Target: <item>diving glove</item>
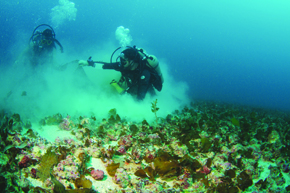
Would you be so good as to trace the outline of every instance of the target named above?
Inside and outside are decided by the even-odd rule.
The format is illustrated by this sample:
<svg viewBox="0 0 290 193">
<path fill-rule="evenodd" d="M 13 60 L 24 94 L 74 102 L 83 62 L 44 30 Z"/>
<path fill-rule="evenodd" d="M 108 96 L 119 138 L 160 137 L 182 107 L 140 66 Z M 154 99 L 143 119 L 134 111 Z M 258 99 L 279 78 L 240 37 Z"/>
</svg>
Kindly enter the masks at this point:
<svg viewBox="0 0 290 193">
<path fill-rule="evenodd" d="M 88 66 L 96 67 L 95 66 L 95 64 L 93 60 L 90 58 L 92 58 L 91 55 L 87 61 L 88 62 Z"/>
</svg>

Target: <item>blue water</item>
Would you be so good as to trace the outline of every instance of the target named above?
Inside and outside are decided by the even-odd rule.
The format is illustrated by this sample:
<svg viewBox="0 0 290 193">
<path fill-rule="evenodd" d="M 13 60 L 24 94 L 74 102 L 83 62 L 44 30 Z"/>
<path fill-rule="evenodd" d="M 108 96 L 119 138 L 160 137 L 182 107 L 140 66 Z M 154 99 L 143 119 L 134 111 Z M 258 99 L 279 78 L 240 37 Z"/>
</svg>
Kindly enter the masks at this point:
<svg viewBox="0 0 290 193">
<path fill-rule="evenodd" d="M 58 40 L 70 43 L 76 51 L 83 51 L 89 45 L 102 45 L 115 39 L 114 33 L 117 27 L 121 25 L 130 29 L 130 33 L 133 38 L 132 44 L 140 47 L 149 48 L 157 57 L 166 59 L 171 76 L 178 81 L 185 81 L 189 87 L 188 95 L 193 99 L 201 99 L 242 104 L 290 111 L 290 81 L 289 77 L 290 67 L 290 0 L 236 0 L 209 0 L 205 1 L 197 0 L 182 0 L 178 1 L 168 0 L 122 0 L 85 0 L 74 0 L 77 13 L 75 21 L 67 21 L 55 28 Z M 12 61 L 14 56 L 11 50 L 23 34 L 30 34 L 37 25 L 44 23 L 50 24 L 50 13 L 52 8 L 60 3 L 56 0 L 47 1 L 41 0 L 37 1 L 25 0 L 18 1 L 10 0 L 1 0 L 0 5 L 0 26 L 1 34 L 0 61 L 2 66 L 7 65 Z"/>
</svg>

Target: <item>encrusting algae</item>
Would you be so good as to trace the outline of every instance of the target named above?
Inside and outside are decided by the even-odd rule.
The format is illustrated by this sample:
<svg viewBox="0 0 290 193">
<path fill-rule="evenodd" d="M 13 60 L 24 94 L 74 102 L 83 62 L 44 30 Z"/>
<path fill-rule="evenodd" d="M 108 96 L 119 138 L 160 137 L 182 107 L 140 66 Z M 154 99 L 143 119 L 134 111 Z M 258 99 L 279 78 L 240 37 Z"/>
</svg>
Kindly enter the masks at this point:
<svg viewBox="0 0 290 193">
<path fill-rule="evenodd" d="M 111 110 L 107 118 L 99 120 L 95 117 L 79 117 L 63 116 L 59 114 L 46 117 L 39 122 L 41 126 L 52 125 L 75 137 L 73 138 L 58 138 L 53 142 L 48 141 L 40 136 L 33 128 L 33 124 L 21 119 L 18 114 L 1 113 L 1 124 L 0 132 L 1 136 L 0 185 L 4 192 L 78 192 L 82 193 L 97 192 L 103 193 L 128 192 L 140 192 L 145 193 L 162 192 L 203 192 L 212 193 L 216 192 L 227 193 L 250 192 L 285 192 L 290 191 L 290 163 L 289 159 L 290 149 L 290 116 L 282 112 L 273 112 L 260 109 L 199 101 L 169 115 L 164 118 L 158 117 L 156 113 L 158 109 L 156 100 L 151 106 L 156 120 L 151 124 L 145 120 L 141 122 L 129 122 L 119 116 L 115 108 Z"/>
</svg>

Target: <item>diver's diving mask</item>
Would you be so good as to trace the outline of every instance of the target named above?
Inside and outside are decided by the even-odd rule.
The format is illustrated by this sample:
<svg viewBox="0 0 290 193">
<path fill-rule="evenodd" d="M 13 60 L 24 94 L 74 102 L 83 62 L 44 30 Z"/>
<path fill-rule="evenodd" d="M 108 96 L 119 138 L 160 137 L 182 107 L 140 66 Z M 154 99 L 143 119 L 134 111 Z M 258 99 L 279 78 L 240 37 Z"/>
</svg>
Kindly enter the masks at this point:
<svg viewBox="0 0 290 193">
<path fill-rule="evenodd" d="M 48 45 L 48 46 L 52 44 L 52 40 L 42 39 L 40 43 L 43 45 Z"/>
<path fill-rule="evenodd" d="M 127 63 L 128 61 L 125 57 L 124 53 L 122 53 L 120 54 L 120 58 L 121 66 L 123 66 L 124 67 Z"/>
<path fill-rule="evenodd" d="M 126 58 L 124 53 L 121 53 L 119 57 L 120 59 L 120 64 L 123 68 L 128 69 L 129 69 L 133 66 L 134 62 L 134 61 L 127 58 Z"/>
</svg>

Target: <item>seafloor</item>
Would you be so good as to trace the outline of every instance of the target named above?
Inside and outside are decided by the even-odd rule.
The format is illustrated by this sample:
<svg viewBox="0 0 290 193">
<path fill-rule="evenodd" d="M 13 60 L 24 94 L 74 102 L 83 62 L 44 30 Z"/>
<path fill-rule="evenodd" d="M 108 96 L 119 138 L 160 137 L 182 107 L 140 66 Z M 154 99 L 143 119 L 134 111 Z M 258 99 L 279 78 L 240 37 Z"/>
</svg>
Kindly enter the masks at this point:
<svg viewBox="0 0 290 193">
<path fill-rule="evenodd" d="M 1 192 L 27 192 L 40 193 L 53 192 L 57 193 L 70 192 L 82 193 L 87 192 L 110 192 L 143 193 L 160 192 L 164 193 L 183 192 L 220 192 L 225 193 L 248 192 L 256 193 L 261 192 L 290 192 L 289 163 L 290 115 L 284 112 L 203 101 L 197 101 L 179 111 L 173 112 L 162 118 L 158 117 L 158 104 L 152 102 L 152 116 L 157 117 L 153 123 L 149 123 L 145 120 L 141 122 L 129 122 L 118 115 L 114 108 L 108 113 L 108 117 L 99 120 L 94 117 L 74 117 L 58 114 L 45 117 L 36 124 L 21 119 L 20 115 L 1 112 L 1 131 L 0 182 Z M 52 140 L 48 137 L 58 135 L 67 137 L 59 137 Z"/>
</svg>

